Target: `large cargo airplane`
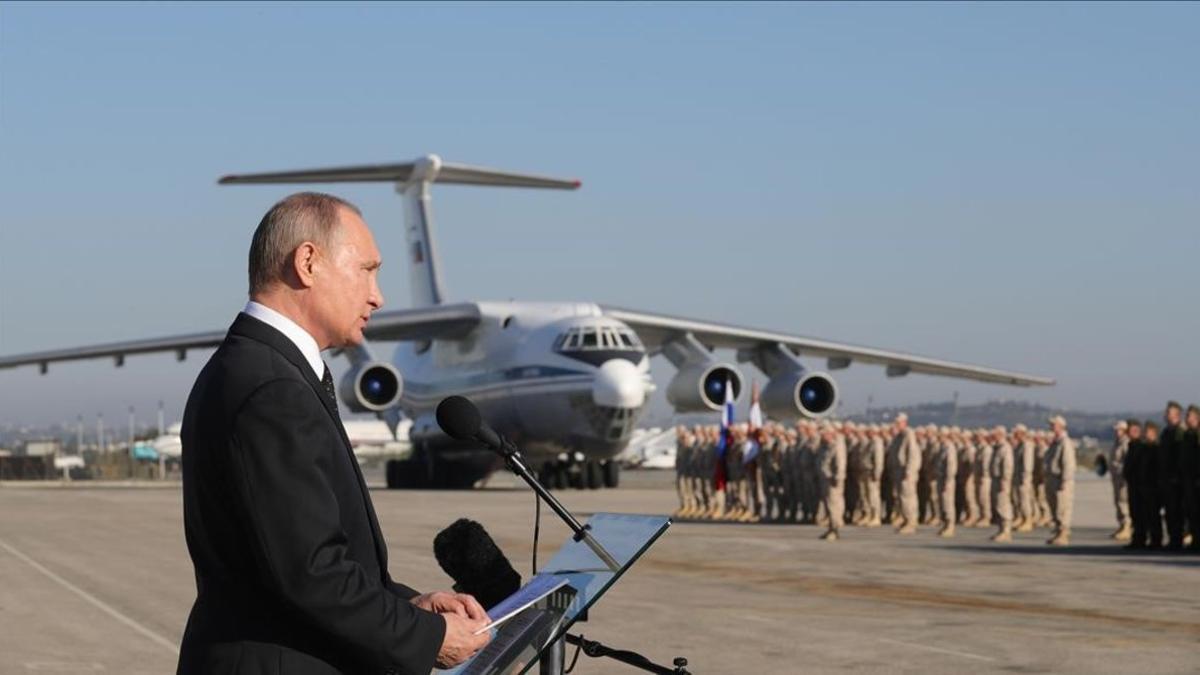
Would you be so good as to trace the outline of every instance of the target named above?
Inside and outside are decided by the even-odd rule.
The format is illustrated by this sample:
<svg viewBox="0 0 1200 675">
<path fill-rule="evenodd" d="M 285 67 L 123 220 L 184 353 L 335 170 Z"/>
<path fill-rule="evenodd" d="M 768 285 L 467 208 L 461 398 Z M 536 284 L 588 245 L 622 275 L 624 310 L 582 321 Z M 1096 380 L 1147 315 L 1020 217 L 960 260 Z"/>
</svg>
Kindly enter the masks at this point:
<svg viewBox="0 0 1200 675">
<path fill-rule="evenodd" d="M 661 353 L 677 369 L 665 392 L 670 403 L 679 412 L 719 410 L 729 386 L 737 399 L 745 381 L 737 364 L 714 358 L 714 349 L 733 349 L 738 363 L 751 363 L 769 378 L 760 398 L 765 412 L 776 419 L 825 416 L 835 409 L 839 389 L 830 373 L 812 370 L 799 359 L 824 360 L 825 372 L 845 368 L 855 362 L 882 366 L 889 378 L 915 373 L 1021 386 L 1054 384 L 1047 378 L 813 338 L 584 302 L 469 301 L 448 303 L 439 270 L 430 209 L 432 183 L 577 190 L 581 182 L 443 162 L 434 154 L 404 163 L 226 176 L 220 184 L 391 182 L 403 199 L 412 308 L 374 313 L 364 332 L 368 342 L 399 342 L 390 362 L 377 359 L 368 343 L 345 351 L 352 365 L 338 387 L 343 405 L 354 412 L 373 412 L 395 429 L 403 417 L 410 419 L 411 458 L 387 462 L 388 487 L 469 487 L 498 467 L 495 455 L 476 445 L 453 440 L 440 431 L 433 412 L 442 398 L 455 394 L 470 397 L 495 429 L 520 445 L 549 485 L 617 486 L 620 466 L 612 459 L 626 446 L 653 387 L 648 358 Z M 107 357 L 120 366 L 128 355 L 172 351 L 182 361 L 189 350 L 215 348 L 225 338 L 224 330 L 0 357 L 0 368 L 37 364 L 44 374 L 52 362 Z"/>
</svg>

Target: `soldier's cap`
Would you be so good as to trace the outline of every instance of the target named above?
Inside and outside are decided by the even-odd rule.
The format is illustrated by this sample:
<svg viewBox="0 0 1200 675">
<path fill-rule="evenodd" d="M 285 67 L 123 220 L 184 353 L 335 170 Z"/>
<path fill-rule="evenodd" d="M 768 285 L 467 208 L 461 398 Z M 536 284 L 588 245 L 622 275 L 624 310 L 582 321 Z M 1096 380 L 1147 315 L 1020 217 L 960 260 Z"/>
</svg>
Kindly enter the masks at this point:
<svg viewBox="0 0 1200 675">
<path fill-rule="evenodd" d="M 1167 409 L 1171 409 L 1172 408 L 1177 409 L 1182 411 L 1182 407 L 1180 403 L 1172 400 L 1173 401 L 1168 401 L 1166 405 Z"/>
<path fill-rule="evenodd" d="M 1021 423 L 1019 423 L 1013 427 L 1013 433 L 1026 433 L 1028 430 L 1026 426 Z"/>
<path fill-rule="evenodd" d="M 1048 418 L 1048 423 L 1052 425 L 1056 424 L 1060 424 L 1064 426 L 1067 424 L 1065 418 L 1061 415 L 1056 414 Z"/>
<path fill-rule="evenodd" d="M 1128 423 L 1124 420 L 1118 420 L 1114 425 L 1114 429 L 1119 430 L 1124 430 L 1128 428 Z"/>
<path fill-rule="evenodd" d="M 1002 434 L 1006 433 L 1006 428 L 1002 425 L 997 425 L 991 430 L 995 433 Z"/>
<path fill-rule="evenodd" d="M 902 421 L 906 422 L 908 420 L 908 416 L 905 412 L 901 412 L 896 415 L 895 420 L 897 422 L 902 422 Z"/>
</svg>

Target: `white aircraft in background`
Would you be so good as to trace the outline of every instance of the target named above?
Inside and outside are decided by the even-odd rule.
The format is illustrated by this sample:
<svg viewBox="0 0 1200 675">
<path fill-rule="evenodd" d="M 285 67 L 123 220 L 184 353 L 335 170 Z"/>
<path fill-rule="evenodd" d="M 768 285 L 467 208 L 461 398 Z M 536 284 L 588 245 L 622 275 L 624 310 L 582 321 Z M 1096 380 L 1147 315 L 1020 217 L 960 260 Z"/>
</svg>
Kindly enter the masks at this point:
<svg viewBox="0 0 1200 675">
<path fill-rule="evenodd" d="M 387 422 L 377 419 L 345 419 L 343 423 L 347 436 L 356 456 L 360 462 L 366 458 L 392 456 L 406 453 L 409 449 L 407 440 L 411 420 L 402 420 L 395 432 Z M 172 459 L 180 460 L 182 453 L 182 423 L 177 422 L 168 426 L 165 431 L 149 443 L 158 455 Z"/>
<path fill-rule="evenodd" d="M 769 378 L 760 396 L 764 412 L 775 419 L 827 416 L 836 406 L 839 390 L 829 373 L 812 371 L 798 358 L 823 359 L 829 372 L 856 362 L 881 366 L 890 378 L 916 373 L 1022 386 L 1054 384 L 1052 379 L 812 338 L 584 302 L 448 301 L 439 271 L 430 210 L 430 188 L 433 183 L 563 189 L 577 189 L 581 182 L 442 162 L 435 154 L 405 163 L 226 176 L 220 184 L 390 182 L 403 197 L 412 309 L 375 312 L 364 332 L 368 342 L 399 342 L 390 361 L 377 359 L 368 343 L 345 352 L 353 365 L 338 387 L 341 400 L 350 411 L 375 413 L 395 430 L 403 416 L 411 420 L 412 457 L 387 462 L 388 487 L 469 487 L 498 467 L 497 456 L 475 444 L 456 441 L 441 433 L 433 412 L 442 398 L 456 394 L 473 399 L 490 425 L 522 447 L 531 465 L 540 467 L 542 480 L 553 486 L 616 487 L 620 466 L 612 459 L 625 448 L 653 387 L 648 357 L 662 353 L 677 370 L 667 388 L 667 400 L 679 413 L 720 409 L 728 385 L 737 399 L 745 381 L 737 365 L 715 359 L 714 348 L 734 349 L 738 363 L 751 363 Z M 109 357 L 120 367 L 128 354 L 174 351 L 181 361 L 189 350 L 215 348 L 224 340 L 225 330 L 1 357 L 0 368 L 37 364 L 44 374 L 50 362 Z"/>
</svg>

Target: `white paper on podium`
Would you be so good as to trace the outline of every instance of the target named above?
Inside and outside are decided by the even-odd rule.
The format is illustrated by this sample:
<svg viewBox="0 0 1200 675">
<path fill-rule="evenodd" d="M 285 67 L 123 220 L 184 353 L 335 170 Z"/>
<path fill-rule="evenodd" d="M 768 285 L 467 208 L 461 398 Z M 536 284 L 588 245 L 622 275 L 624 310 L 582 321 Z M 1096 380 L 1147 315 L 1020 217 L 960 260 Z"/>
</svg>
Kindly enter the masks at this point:
<svg viewBox="0 0 1200 675">
<path fill-rule="evenodd" d="M 491 623 L 475 632 L 478 635 L 498 626 L 528 607 L 567 584 L 567 579 L 558 576 L 538 574 L 534 577 L 524 586 L 517 591 L 488 610 L 488 614 L 492 619 Z"/>
</svg>

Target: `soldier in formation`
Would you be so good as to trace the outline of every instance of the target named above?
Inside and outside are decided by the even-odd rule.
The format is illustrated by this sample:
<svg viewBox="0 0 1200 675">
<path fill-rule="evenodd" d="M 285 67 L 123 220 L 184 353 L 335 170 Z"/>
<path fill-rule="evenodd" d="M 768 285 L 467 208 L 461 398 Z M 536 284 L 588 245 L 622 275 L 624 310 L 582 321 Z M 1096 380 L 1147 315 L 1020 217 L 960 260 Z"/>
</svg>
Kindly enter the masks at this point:
<svg viewBox="0 0 1200 675">
<path fill-rule="evenodd" d="M 1133 525 L 1127 549 L 1163 549 L 1174 551 L 1200 550 L 1200 443 L 1197 438 L 1200 427 L 1200 408 L 1191 404 L 1185 411 L 1179 403 L 1172 401 L 1167 403 L 1161 427 L 1152 421 L 1127 420 L 1124 432 L 1126 439 L 1120 474 L 1127 496 L 1128 513 Z M 1117 472 L 1116 461 L 1117 453 L 1115 448 L 1109 464 Z M 1117 480 L 1113 475 L 1115 498 Z M 1118 501 L 1118 519 L 1122 513 Z"/>
<path fill-rule="evenodd" d="M 1114 443 L 1106 461 L 1107 470 L 1111 479 L 1115 512 L 1117 523 L 1117 529 L 1109 536 L 1114 540 L 1126 542 L 1132 539 L 1132 521 L 1130 513 L 1129 491 L 1124 475 L 1124 469 L 1130 441 L 1128 431 L 1129 423 L 1125 420 L 1119 420 L 1114 426 Z"/>
<path fill-rule="evenodd" d="M 732 426 L 724 441 L 717 425 L 677 428 L 676 483 L 679 518 L 729 521 L 821 524 L 823 540 L 836 541 L 843 536 L 846 523 L 869 528 L 888 523 L 900 534 L 914 534 L 920 525 L 934 525 L 940 537 L 955 537 L 957 527 L 997 527 L 991 539 L 999 544 L 1013 541 L 1014 532 L 1028 532 L 1037 527 L 1050 527 L 1049 545 L 1064 545 L 1070 542 L 1076 451 L 1063 417 L 1051 417 L 1047 430 L 1029 430 L 1023 425 L 977 429 L 911 425 L 902 413 L 888 426 L 842 422 L 802 420 L 791 426 L 770 422 L 753 430 L 744 424 Z M 1193 452 L 1200 427 L 1200 409 L 1192 407 L 1180 423 L 1178 461 L 1189 472 L 1172 483 L 1163 479 L 1160 445 L 1150 451 L 1138 425 L 1126 423 L 1127 444 L 1114 448 L 1113 458 L 1128 492 L 1131 543 L 1151 546 L 1162 538 L 1153 539 L 1152 513 L 1165 519 L 1161 486 L 1177 491 L 1175 514 L 1182 514 L 1184 530 L 1197 520 L 1191 510 L 1200 512 L 1200 452 Z M 725 478 L 723 489 L 718 489 L 717 475 Z"/>
</svg>

